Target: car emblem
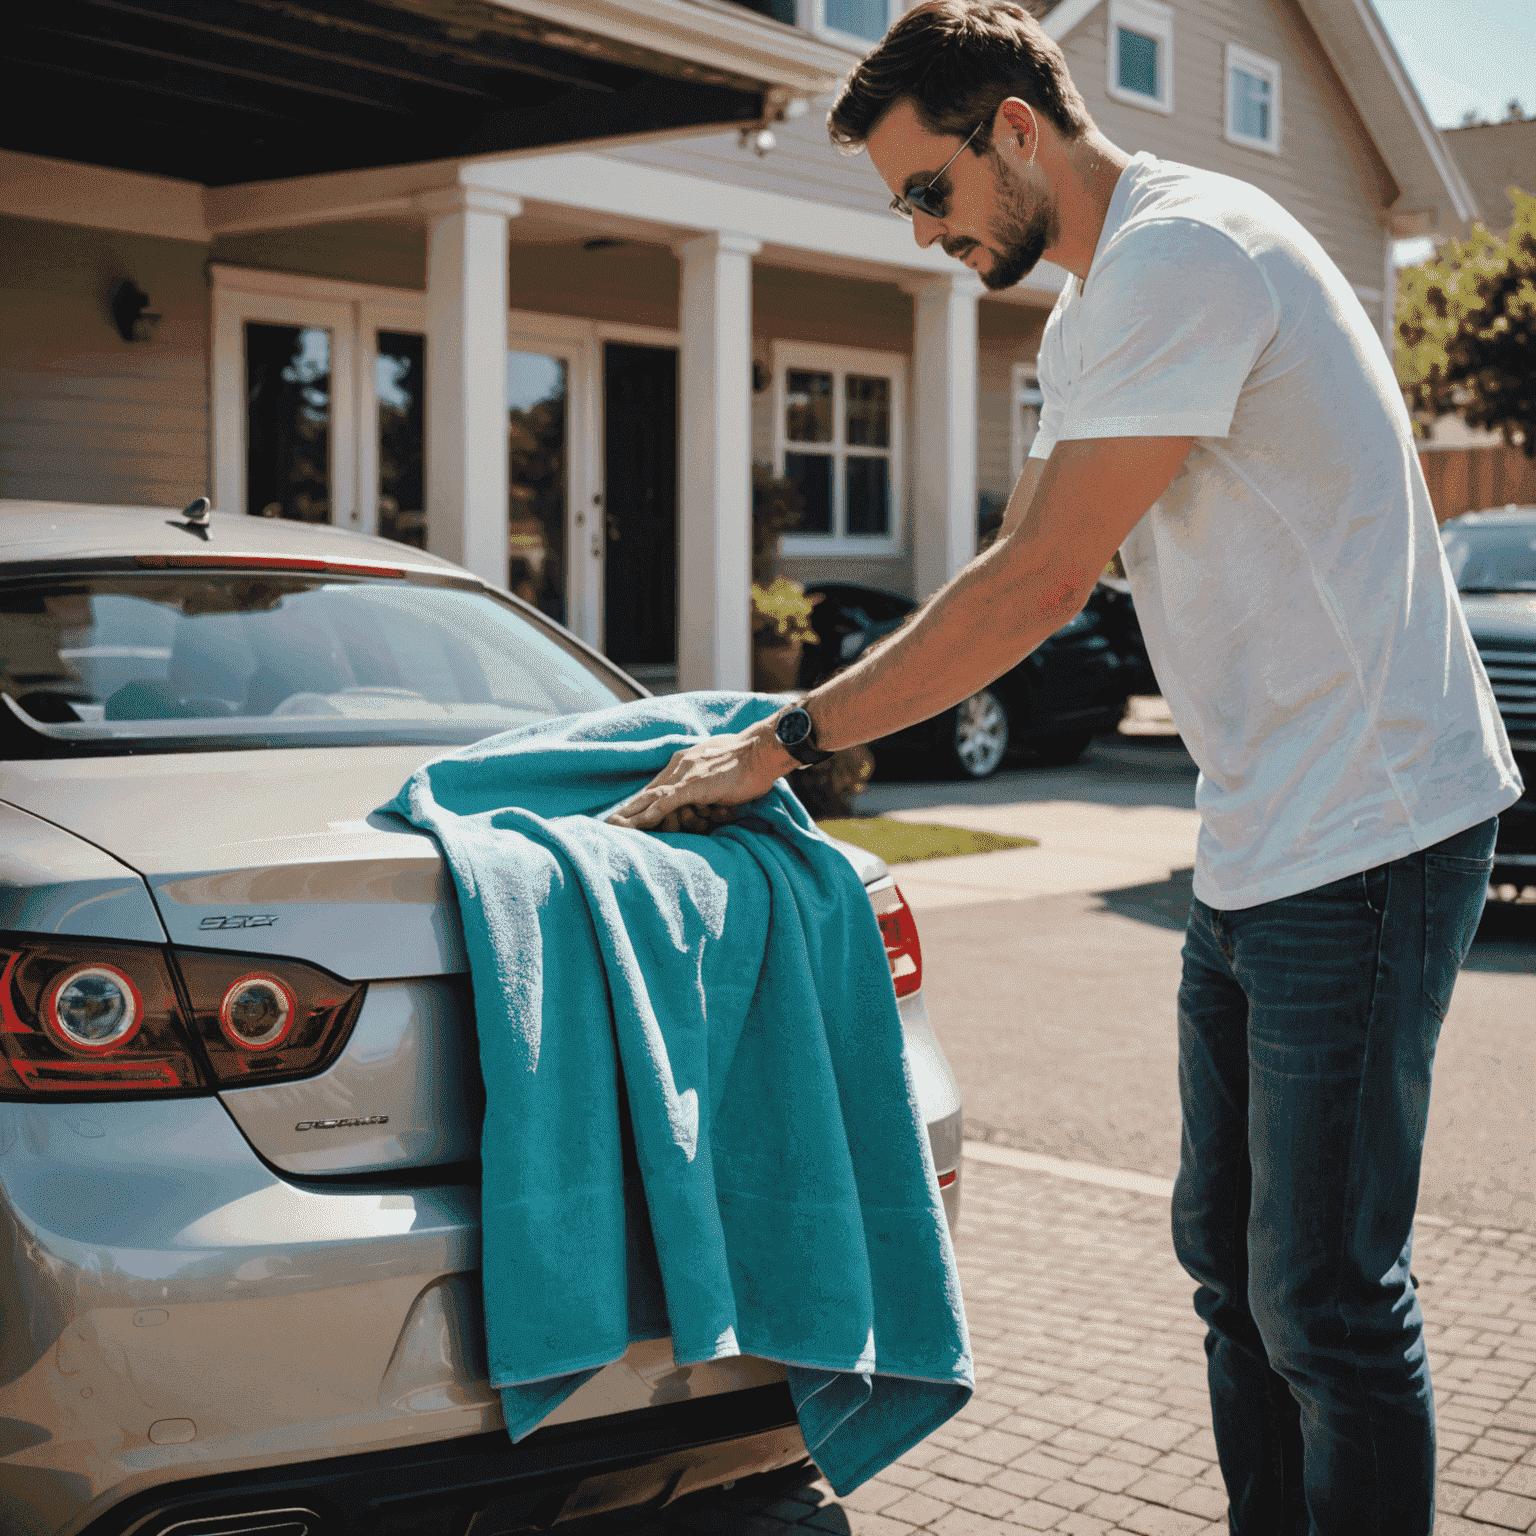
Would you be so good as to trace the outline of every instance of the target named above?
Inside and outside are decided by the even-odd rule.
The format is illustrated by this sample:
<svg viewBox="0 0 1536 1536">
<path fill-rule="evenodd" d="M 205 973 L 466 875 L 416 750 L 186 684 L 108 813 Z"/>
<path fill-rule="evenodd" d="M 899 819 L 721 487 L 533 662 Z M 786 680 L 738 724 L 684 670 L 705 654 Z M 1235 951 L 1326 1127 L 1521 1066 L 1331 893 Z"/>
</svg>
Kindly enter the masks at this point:
<svg viewBox="0 0 1536 1536">
<path fill-rule="evenodd" d="M 300 1122 L 295 1125 L 295 1131 L 305 1131 L 319 1129 L 345 1128 L 387 1124 L 389 1118 L 386 1114 L 366 1117 L 352 1117 Z"/>
<path fill-rule="evenodd" d="M 206 917 L 200 920 L 199 928 L 204 931 L 219 930 L 234 930 L 272 927 L 278 919 L 275 914 L 257 914 L 255 915 L 223 915 Z"/>
</svg>

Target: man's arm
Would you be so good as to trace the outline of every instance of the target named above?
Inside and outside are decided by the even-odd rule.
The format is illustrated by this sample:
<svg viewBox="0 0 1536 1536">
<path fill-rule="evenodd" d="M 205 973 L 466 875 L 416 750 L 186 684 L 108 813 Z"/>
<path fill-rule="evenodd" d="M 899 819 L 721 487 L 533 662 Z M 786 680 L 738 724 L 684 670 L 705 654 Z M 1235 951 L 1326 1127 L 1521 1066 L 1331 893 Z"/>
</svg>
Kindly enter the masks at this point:
<svg viewBox="0 0 1536 1536">
<path fill-rule="evenodd" d="M 812 717 L 819 747 L 832 750 L 872 740 L 935 716 L 996 680 L 1080 611 L 1113 552 L 1180 470 L 1191 448 L 1191 437 L 1074 439 L 1057 443 L 1048 459 L 1030 463 L 1011 496 L 1000 538 L 941 589 L 908 624 L 869 649 L 855 665 L 816 688 L 801 701 Z M 663 824 L 689 831 L 706 824 L 710 808 L 738 805 L 762 796 L 778 778 L 800 766 L 774 739 L 771 718 L 737 735 L 714 737 L 676 753 L 666 769 L 608 818 L 617 825 L 650 830 Z"/>
<path fill-rule="evenodd" d="M 1007 503 L 996 542 L 1008 537 L 1020 526 L 1037 492 L 1049 458 L 1028 458 Z"/>
</svg>

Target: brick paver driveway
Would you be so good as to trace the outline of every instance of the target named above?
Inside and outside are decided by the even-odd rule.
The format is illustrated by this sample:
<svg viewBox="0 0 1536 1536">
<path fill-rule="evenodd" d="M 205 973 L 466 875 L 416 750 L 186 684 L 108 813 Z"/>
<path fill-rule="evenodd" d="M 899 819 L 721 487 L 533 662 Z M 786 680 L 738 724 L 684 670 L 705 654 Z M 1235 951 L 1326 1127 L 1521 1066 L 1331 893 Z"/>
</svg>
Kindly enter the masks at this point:
<svg viewBox="0 0 1536 1536">
<path fill-rule="evenodd" d="M 970 1536 L 1039 1531 L 1091 1536 L 1117 1531 L 1145 1536 L 1215 1536 L 1228 1530 L 1210 1426 L 1200 1325 L 1190 1306 L 1192 1285 L 1172 1257 L 1166 1196 L 1143 1174 L 1122 1189 L 1042 1170 L 1047 1161 L 988 1145 L 977 1156 L 1014 1157 L 1024 1168 L 967 1158 L 958 1251 L 979 1385 L 967 1410 L 871 1482 L 839 1501 L 824 1482 L 782 1477 L 685 1499 L 658 1514 L 618 1516 L 560 1527 L 574 1536 L 759 1536 L 796 1529 L 867 1536 Z M 1437 1536 L 1536 1529 L 1536 1240 L 1524 1234 L 1450 1226 L 1425 1220 L 1419 1226 L 1414 1259 L 1429 1324 L 1440 1428 L 1442 1471 Z"/>
</svg>

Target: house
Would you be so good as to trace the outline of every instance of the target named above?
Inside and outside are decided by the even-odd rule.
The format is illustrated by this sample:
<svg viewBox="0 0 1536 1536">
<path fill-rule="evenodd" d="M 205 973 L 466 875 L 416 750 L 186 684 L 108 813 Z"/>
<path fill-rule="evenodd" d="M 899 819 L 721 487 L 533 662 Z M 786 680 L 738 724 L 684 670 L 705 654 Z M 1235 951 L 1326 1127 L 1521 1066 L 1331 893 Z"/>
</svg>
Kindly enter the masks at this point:
<svg viewBox="0 0 1536 1536">
<path fill-rule="evenodd" d="M 1536 115 L 1493 123 L 1480 123 L 1442 131 L 1441 136 L 1480 207 L 1485 225 L 1495 234 L 1507 233 L 1514 215 L 1507 194 L 1511 186 L 1536 194 Z"/>
<path fill-rule="evenodd" d="M 835 153 L 823 126 L 833 84 L 889 25 L 894 0 L 512 0 L 494 9 L 568 40 L 573 13 L 653 66 L 659 38 L 722 85 L 682 123 L 660 74 L 627 88 L 636 113 L 671 111 L 649 127 L 613 107 L 586 145 L 496 144 L 485 134 L 530 133 L 535 112 L 495 111 L 462 142 L 489 151 L 424 158 L 391 151 L 303 174 L 290 164 L 245 179 L 116 168 L 77 139 L 50 151 L 47 131 L 3 156 L 5 394 L 0 495 L 177 505 L 206 490 L 223 510 L 317 518 L 422 544 L 520 592 L 661 687 L 747 687 L 751 463 L 761 461 L 800 484 L 808 518 L 784 544 L 784 570 L 802 579 L 850 579 L 921 597 L 939 586 L 975 552 L 979 509 L 999 510 L 1025 457 L 1034 422 L 1033 357 L 1064 273 L 1043 264 L 1019 287 L 996 295 L 938 250 L 919 251 L 866 158 Z M 1464 225 L 1478 210 L 1365 0 L 1059 0 L 1045 16 L 1100 127 L 1116 143 L 1240 176 L 1269 190 L 1318 236 L 1386 337 L 1390 326 L 1393 238 Z M 162 316 L 151 341 L 123 340 L 106 309 L 126 279 Z M 568 101 L 555 112 L 565 130 L 587 121 Z"/>
</svg>

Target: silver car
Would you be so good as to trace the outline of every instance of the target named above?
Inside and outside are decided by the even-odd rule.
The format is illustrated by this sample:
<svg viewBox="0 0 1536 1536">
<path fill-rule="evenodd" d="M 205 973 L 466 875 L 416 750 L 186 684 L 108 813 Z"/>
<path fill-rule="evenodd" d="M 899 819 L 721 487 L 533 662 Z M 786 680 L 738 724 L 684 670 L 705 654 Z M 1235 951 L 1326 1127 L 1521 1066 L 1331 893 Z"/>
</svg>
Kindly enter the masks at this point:
<svg viewBox="0 0 1536 1536">
<path fill-rule="evenodd" d="M 467 972 L 447 876 L 433 840 L 373 811 L 426 759 L 529 721 L 634 699 L 646 691 L 555 623 L 448 562 L 402 545 L 293 521 L 0 501 L 0 1479 L 0 1528 L 9 1536 L 489 1536 L 682 1494 L 806 1459 L 780 1365 L 754 1357 L 677 1367 L 666 1342 L 637 1344 L 513 1446 L 485 1365 L 479 1262 L 479 1137 L 484 1100 Z M 880 860 L 841 844 L 859 871 L 885 932 L 907 1045 L 952 1226 L 959 1210 L 960 1094 L 925 1012 L 913 918 Z"/>
</svg>

